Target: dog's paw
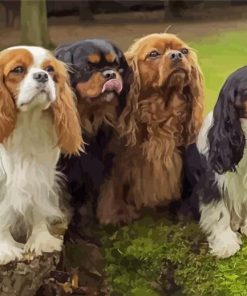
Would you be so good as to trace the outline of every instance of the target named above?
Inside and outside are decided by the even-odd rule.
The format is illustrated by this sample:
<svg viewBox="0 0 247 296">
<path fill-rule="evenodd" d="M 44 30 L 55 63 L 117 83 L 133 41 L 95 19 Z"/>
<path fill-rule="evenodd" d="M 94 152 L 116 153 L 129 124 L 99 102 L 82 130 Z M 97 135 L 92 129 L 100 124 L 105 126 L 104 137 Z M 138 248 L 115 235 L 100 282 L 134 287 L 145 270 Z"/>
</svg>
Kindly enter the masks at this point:
<svg viewBox="0 0 247 296">
<path fill-rule="evenodd" d="M 231 230 L 226 230 L 209 243 L 209 245 L 211 249 L 211 253 L 215 256 L 219 258 L 227 258 L 232 256 L 237 252 L 240 250 L 241 240 L 236 233 Z"/>
<path fill-rule="evenodd" d="M 1 242 L 0 243 L 0 265 L 4 265 L 8 263 L 13 261 L 22 259 L 23 253 L 23 249 L 21 248 L 23 245 L 16 242 L 13 242 L 3 241 Z"/>
<path fill-rule="evenodd" d="M 50 231 L 40 231 L 42 232 L 33 233 L 28 240 L 24 247 L 25 252 L 31 252 L 36 253 L 34 254 L 38 256 L 40 255 L 44 252 L 48 253 L 56 251 L 61 251 L 63 242 L 62 240 L 55 237 L 48 232 Z"/>
</svg>

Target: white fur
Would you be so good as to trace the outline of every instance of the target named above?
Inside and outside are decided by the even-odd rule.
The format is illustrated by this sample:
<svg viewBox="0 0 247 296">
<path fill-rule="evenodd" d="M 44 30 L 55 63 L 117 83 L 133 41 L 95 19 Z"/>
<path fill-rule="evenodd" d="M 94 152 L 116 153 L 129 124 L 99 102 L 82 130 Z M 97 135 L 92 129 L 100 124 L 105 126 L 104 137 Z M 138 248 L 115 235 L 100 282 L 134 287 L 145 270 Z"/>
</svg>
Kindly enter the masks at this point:
<svg viewBox="0 0 247 296">
<path fill-rule="evenodd" d="M 27 106 L 31 103 L 33 104 L 31 105 L 43 103 L 44 105 L 43 109 L 47 109 L 50 105 L 50 104 L 56 100 L 55 86 L 54 82 L 50 76 L 48 74 L 48 82 L 44 84 L 40 84 L 36 81 L 33 78 L 33 74 L 39 72 L 41 72 L 46 73 L 46 72 L 40 69 L 35 67 L 31 67 L 28 72 L 28 73 L 23 80 L 20 85 L 20 91 L 16 103 L 18 107 L 24 111 L 28 110 L 27 109 Z M 39 92 L 43 91 L 44 92 L 39 95 L 39 98 L 36 97 Z"/>
<path fill-rule="evenodd" d="M 207 155 L 208 151 L 208 140 L 207 138 L 208 132 L 213 123 L 213 112 L 211 111 L 205 118 L 199 133 L 197 140 L 197 147 L 200 153 L 206 155 Z"/>
<path fill-rule="evenodd" d="M 247 234 L 247 226 L 245 226 L 247 217 L 242 217 L 243 213 L 246 215 L 243 210 L 247 205 L 247 154 L 245 149 L 243 157 L 237 167 L 237 172 L 227 172 L 221 175 L 215 173 L 215 180 L 221 194 L 222 198 L 220 201 L 214 201 L 206 205 L 202 203 L 200 205 L 201 217 L 200 224 L 204 232 L 208 234 L 208 241 L 213 254 L 214 254 L 218 257 L 225 258 L 234 255 L 240 248 L 240 240 L 235 232 L 231 228 L 232 217 L 238 217 L 244 225 L 241 229 L 242 233 Z M 212 111 L 206 118 L 198 138 L 197 146 L 200 152 L 207 157 L 208 153 L 207 133 L 212 124 L 213 116 L 212 118 Z M 241 126 L 247 139 L 247 119 L 241 119 Z"/>
<path fill-rule="evenodd" d="M 51 57 L 50 53 L 46 49 L 38 47 L 30 46 L 31 47 L 23 46 L 14 46 L 16 47 L 11 47 L 7 49 L 8 51 L 12 50 L 21 49 L 26 49 L 31 53 L 34 58 L 33 63 L 28 69 L 28 71 L 25 77 L 21 82 L 18 97 L 14 99 L 16 99 L 16 103 L 18 108 L 24 111 L 26 111 L 29 106 L 33 105 L 43 103 L 43 109 L 47 109 L 52 102 L 56 100 L 55 86 L 54 82 L 48 74 L 48 82 L 44 84 L 40 84 L 35 80 L 33 78 L 33 74 L 39 72 L 48 73 L 40 68 L 41 64 L 47 59 Z M 42 96 L 36 97 L 42 91 L 44 92 Z"/>
<path fill-rule="evenodd" d="M 52 236 L 48 229 L 49 225 L 48 220 L 59 219 L 64 218 L 59 206 L 59 199 L 58 195 L 59 183 L 59 176 L 56 171 L 56 164 L 59 157 L 60 151 L 57 145 L 57 138 L 50 111 L 44 111 L 47 107 L 47 103 L 50 103 L 56 99 L 56 95 L 54 82 L 49 80 L 41 93 L 37 86 L 36 82 L 32 82 L 32 74 L 41 71 L 40 65 L 47 56 L 46 51 L 41 49 L 31 48 L 30 52 L 32 53 L 35 63 L 29 70 L 21 85 L 20 93 L 16 100 L 17 108 L 20 102 L 25 102 L 26 106 L 25 110 L 20 107 L 15 130 L 12 133 L 0 146 L 0 155 L 2 166 L 0 177 L 0 264 L 5 264 L 13 260 L 21 258 L 23 251 L 34 251 L 38 256 L 43 252 L 61 251 L 62 241 Z M 25 246 L 18 244 L 13 238 L 25 234 L 28 239 Z"/>
<path fill-rule="evenodd" d="M 45 48 L 33 46 L 25 46 L 21 45 L 19 46 L 15 46 L 7 48 L 6 50 L 10 50 L 21 49 L 25 49 L 31 53 L 34 58 L 33 65 L 31 66 L 36 67 L 40 67 L 40 66 L 44 61 L 46 59 L 49 57 L 51 57 L 51 55 L 48 50 L 45 49 Z"/>
<path fill-rule="evenodd" d="M 214 255 L 221 258 L 226 258 L 231 256 L 235 254 L 240 248 L 241 241 L 235 232 L 233 232 L 230 226 L 230 215 L 228 210 L 223 199 L 219 201 L 212 202 L 207 205 L 201 204 L 200 207 L 201 214 L 200 225 L 204 232 L 208 234 L 207 238 L 211 252 Z"/>
</svg>

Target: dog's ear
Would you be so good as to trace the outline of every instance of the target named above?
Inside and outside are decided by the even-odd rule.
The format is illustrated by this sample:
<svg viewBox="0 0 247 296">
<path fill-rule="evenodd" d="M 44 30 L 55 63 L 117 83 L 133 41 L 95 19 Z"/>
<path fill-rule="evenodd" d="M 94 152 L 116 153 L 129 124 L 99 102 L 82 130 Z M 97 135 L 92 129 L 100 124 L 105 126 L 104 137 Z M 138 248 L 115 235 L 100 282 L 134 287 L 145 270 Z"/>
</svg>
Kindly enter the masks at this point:
<svg viewBox="0 0 247 296">
<path fill-rule="evenodd" d="M 56 131 L 58 136 L 58 144 L 62 151 L 68 154 L 77 154 L 84 149 L 84 143 L 81 135 L 82 133 L 81 131 L 79 115 L 77 110 L 73 93 L 69 83 L 68 74 L 65 66 L 62 62 L 58 62 L 59 71 L 59 75 L 57 78 L 57 97 L 56 101 L 52 105 L 52 109 Z"/>
<path fill-rule="evenodd" d="M 4 139 L 8 137 L 14 129 L 15 127 L 17 116 L 17 109 L 13 99 L 11 95 L 5 85 L 3 71 L 0 65 L 0 142 L 1 144 L 4 140 Z"/>
<path fill-rule="evenodd" d="M 213 125 L 208 133 L 209 151 L 209 155 L 208 157 L 210 166 L 218 173 L 221 174 L 228 171 L 236 171 L 236 167 L 243 156 L 245 144 L 245 138 L 244 133 L 242 129 L 239 115 L 237 109 L 235 105 L 236 97 L 236 93 L 233 87 L 231 88 L 224 87 L 221 91 L 213 113 Z"/>
<path fill-rule="evenodd" d="M 140 94 L 141 86 L 141 81 L 140 77 L 138 64 L 137 57 L 127 52 L 126 54 L 126 58 L 131 69 L 133 77 L 132 78 L 132 82 L 127 97 L 126 105 L 119 119 L 119 129 L 120 135 L 126 137 L 127 140 L 127 144 L 132 146 L 136 144 L 136 140 L 138 128 L 137 124 L 138 102 Z"/>
<path fill-rule="evenodd" d="M 113 46 L 115 51 L 117 55 L 118 61 L 119 66 L 120 64 L 121 73 L 123 81 L 123 88 L 119 98 L 118 114 L 120 115 L 126 106 L 126 96 L 128 95 L 130 88 L 130 87 L 133 82 L 133 77 L 134 77 L 132 68 L 129 65 L 124 54 L 119 48 L 114 45 Z"/>
<path fill-rule="evenodd" d="M 79 74 L 74 64 L 74 57 L 72 49 L 70 44 L 66 45 L 61 45 L 55 49 L 55 50 L 54 54 L 57 59 L 61 61 L 67 65 L 67 70 L 69 74 L 70 82 L 70 83 L 73 88 L 74 89 L 77 83 Z"/>
<path fill-rule="evenodd" d="M 73 56 L 71 52 L 71 50 L 69 50 L 69 45 L 61 45 L 55 49 L 54 54 L 57 59 L 67 64 L 68 65 L 73 64 Z"/>
<path fill-rule="evenodd" d="M 186 134 L 187 138 L 186 140 L 186 144 L 189 145 L 195 142 L 203 121 L 204 101 L 204 81 L 203 77 L 202 72 L 198 63 L 196 55 L 191 48 L 190 52 L 192 63 L 191 77 L 190 84 L 184 88 L 184 93 L 191 106 L 191 115 L 187 122 L 186 129 Z"/>
</svg>

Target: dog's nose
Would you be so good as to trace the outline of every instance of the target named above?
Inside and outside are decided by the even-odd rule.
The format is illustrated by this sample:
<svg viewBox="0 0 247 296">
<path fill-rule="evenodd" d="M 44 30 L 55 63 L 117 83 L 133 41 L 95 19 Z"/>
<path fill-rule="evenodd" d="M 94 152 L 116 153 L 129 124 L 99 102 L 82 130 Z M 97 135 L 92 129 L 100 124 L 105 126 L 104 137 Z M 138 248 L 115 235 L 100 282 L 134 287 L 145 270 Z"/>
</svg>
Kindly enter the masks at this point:
<svg viewBox="0 0 247 296">
<path fill-rule="evenodd" d="M 173 50 L 175 51 L 171 51 L 169 54 L 169 57 L 172 62 L 177 62 L 181 60 L 182 60 L 183 56 L 183 54 L 179 51 Z"/>
<path fill-rule="evenodd" d="M 37 72 L 33 74 L 33 79 L 40 83 L 44 83 L 48 81 L 48 74 L 44 72 Z"/>
<path fill-rule="evenodd" d="M 102 72 L 103 77 L 108 80 L 116 78 L 116 74 L 115 71 L 111 70 L 106 70 Z"/>
</svg>

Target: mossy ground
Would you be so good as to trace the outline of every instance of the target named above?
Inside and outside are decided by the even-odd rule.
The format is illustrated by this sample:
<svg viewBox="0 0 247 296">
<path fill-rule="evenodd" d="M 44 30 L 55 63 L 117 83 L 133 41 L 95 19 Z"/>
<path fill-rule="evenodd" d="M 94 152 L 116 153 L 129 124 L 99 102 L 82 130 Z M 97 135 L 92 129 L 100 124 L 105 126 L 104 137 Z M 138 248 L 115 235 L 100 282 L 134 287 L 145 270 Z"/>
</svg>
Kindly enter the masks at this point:
<svg viewBox="0 0 247 296">
<path fill-rule="evenodd" d="M 240 252 L 230 259 L 220 260 L 216 259 L 209 254 L 206 242 L 195 222 L 183 223 L 167 218 L 165 212 L 163 217 L 155 218 L 148 216 L 128 226 L 120 227 L 104 227 L 101 232 L 106 261 L 106 272 L 113 291 L 111 295 L 136 296 L 177 295 L 196 296 L 243 296 L 247 295 L 247 243 L 244 243 Z M 220 89 L 225 80 L 230 73 L 247 63 L 247 43 L 246 32 L 231 32 L 191 44 L 197 51 L 206 82 L 206 113 L 213 108 Z"/>
<path fill-rule="evenodd" d="M 142 296 L 174 295 L 203 296 L 230 296 L 234 295 L 243 296 L 247 295 L 247 269 L 246 265 L 247 255 L 247 245 L 244 244 L 241 251 L 235 256 L 229 259 L 220 260 L 213 257 L 209 254 L 207 244 L 196 223 L 191 223 L 185 224 L 180 222 L 176 222 L 163 218 L 157 219 L 146 217 L 141 220 L 131 225 L 115 229 L 104 229 L 104 237 L 103 241 L 105 248 L 105 256 L 107 264 L 106 270 L 109 282 L 111 283 L 114 291 L 111 295 Z"/>
</svg>

